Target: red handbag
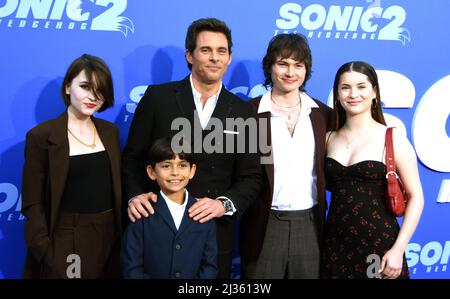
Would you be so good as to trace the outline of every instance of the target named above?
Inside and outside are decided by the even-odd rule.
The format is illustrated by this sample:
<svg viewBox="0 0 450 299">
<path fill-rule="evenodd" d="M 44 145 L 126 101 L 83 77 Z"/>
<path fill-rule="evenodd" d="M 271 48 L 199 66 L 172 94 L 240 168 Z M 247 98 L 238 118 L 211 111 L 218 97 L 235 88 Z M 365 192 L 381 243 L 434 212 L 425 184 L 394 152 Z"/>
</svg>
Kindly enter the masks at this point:
<svg viewBox="0 0 450 299">
<path fill-rule="evenodd" d="M 386 151 L 385 156 L 387 172 L 386 174 L 387 184 L 387 204 L 388 208 L 395 216 L 399 217 L 404 215 L 408 199 L 399 176 L 396 171 L 392 136 L 393 128 L 389 127 L 386 131 L 385 142 Z"/>
</svg>

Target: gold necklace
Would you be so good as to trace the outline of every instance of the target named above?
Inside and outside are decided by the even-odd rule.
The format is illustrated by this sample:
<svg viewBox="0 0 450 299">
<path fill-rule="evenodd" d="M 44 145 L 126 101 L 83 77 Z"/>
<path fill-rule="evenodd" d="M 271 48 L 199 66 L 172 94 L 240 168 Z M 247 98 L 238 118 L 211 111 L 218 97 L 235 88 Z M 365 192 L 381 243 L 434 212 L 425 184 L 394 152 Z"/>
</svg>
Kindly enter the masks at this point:
<svg viewBox="0 0 450 299">
<path fill-rule="evenodd" d="M 301 99 L 299 95 L 299 101 L 293 106 L 283 106 L 277 103 L 271 95 L 271 100 L 276 106 L 287 109 L 294 108 L 295 108 L 300 105 Z"/>
<path fill-rule="evenodd" d="M 83 145 L 87 147 L 89 147 L 93 149 L 96 147 L 96 128 L 94 124 L 93 123 L 94 133 L 93 140 L 92 144 L 88 144 L 79 139 L 78 137 L 73 134 L 73 133 L 69 128 L 67 129 L 70 135 L 76 140 Z"/>
</svg>

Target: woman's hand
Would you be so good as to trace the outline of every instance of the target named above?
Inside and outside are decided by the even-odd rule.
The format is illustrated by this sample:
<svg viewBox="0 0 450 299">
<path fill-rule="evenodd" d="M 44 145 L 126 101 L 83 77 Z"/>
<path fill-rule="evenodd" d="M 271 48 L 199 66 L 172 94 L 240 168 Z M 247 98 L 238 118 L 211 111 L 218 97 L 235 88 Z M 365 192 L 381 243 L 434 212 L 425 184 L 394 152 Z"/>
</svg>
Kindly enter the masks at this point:
<svg viewBox="0 0 450 299">
<path fill-rule="evenodd" d="M 403 252 L 404 251 L 393 248 L 391 248 L 383 257 L 381 262 L 381 266 L 379 271 L 383 279 L 396 279 L 401 273 L 403 265 Z"/>
</svg>

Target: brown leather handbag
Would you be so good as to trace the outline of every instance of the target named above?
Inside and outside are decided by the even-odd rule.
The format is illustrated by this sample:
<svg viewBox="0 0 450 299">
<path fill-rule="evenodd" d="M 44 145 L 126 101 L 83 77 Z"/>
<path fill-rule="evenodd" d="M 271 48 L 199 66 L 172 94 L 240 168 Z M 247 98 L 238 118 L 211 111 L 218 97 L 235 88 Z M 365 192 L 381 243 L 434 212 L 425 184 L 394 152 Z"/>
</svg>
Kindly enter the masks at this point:
<svg viewBox="0 0 450 299">
<path fill-rule="evenodd" d="M 396 171 L 395 159 L 394 156 L 393 141 L 392 134 L 394 128 L 390 127 L 386 129 L 385 144 L 386 149 L 385 156 L 387 172 L 386 174 L 387 184 L 387 204 L 388 208 L 395 216 L 399 217 L 404 215 L 408 199 L 399 176 Z"/>
</svg>

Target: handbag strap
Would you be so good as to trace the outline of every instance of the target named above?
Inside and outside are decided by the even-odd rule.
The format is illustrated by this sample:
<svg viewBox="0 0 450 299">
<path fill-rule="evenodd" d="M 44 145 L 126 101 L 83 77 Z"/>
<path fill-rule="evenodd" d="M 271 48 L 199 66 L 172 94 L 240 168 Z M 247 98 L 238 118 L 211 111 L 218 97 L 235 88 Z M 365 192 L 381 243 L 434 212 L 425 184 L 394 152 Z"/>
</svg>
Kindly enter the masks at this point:
<svg viewBox="0 0 450 299">
<path fill-rule="evenodd" d="M 391 175 L 395 175 L 398 179 L 398 176 L 396 172 L 396 168 L 395 161 L 393 145 L 393 136 L 392 138 L 393 131 L 393 127 L 388 127 L 386 130 L 385 141 L 385 145 L 386 149 L 385 154 L 385 159 L 386 167 L 387 171 L 386 178 Z"/>
</svg>

